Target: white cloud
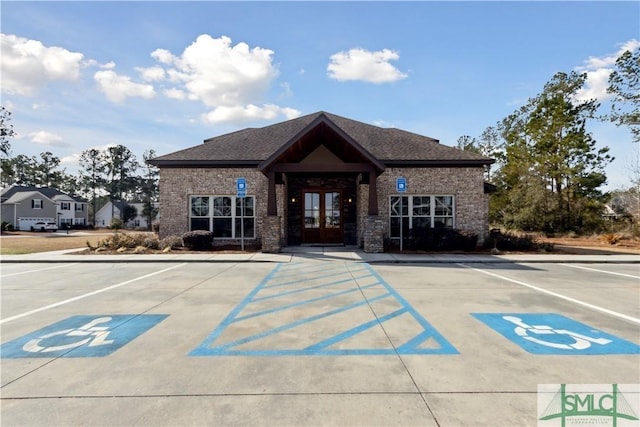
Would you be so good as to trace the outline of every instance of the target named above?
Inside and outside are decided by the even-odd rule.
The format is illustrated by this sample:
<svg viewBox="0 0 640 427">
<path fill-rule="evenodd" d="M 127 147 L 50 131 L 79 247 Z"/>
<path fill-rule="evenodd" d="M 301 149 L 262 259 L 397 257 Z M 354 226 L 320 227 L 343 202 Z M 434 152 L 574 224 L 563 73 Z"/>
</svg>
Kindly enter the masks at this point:
<svg viewBox="0 0 640 427">
<path fill-rule="evenodd" d="M 165 79 L 165 72 L 163 68 L 158 66 L 150 67 L 146 68 L 140 67 L 136 67 L 136 70 L 140 75 L 142 79 L 149 82 L 160 81 Z"/>
<path fill-rule="evenodd" d="M 155 91 L 152 85 L 137 83 L 133 82 L 130 77 L 121 75 L 111 70 L 104 70 L 95 73 L 94 78 L 98 84 L 99 89 L 105 94 L 110 101 L 118 103 L 122 102 L 128 97 L 139 97 L 149 99 L 155 97 Z"/>
<path fill-rule="evenodd" d="M 196 98 L 208 106 L 213 107 L 225 106 L 233 107 L 250 103 L 261 97 L 265 93 L 273 79 L 278 76 L 278 71 L 272 63 L 271 58 L 273 51 L 257 47 L 250 49 L 248 45 L 241 42 L 232 47 L 231 39 L 225 36 L 215 39 L 208 35 L 201 35 L 191 45 L 186 48 L 180 57 L 173 57 L 172 61 L 173 69 L 172 77 L 183 82 L 192 99 Z M 165 52 L 161 57 L 163 61 L 169 60 Z"/>
<path fill-rule="evenodd" d="M 187 98 L 186 94 L 182 90 L 175 88 L 170 88 L 163 91 L 163 92 L 167 98 L 181 100 L 183 100 Z"/>
<path fill-rule="evenodd" d="M 27 96 L 33 96 L 38 89 L 49 81 L 58 80 L 77 80 L 80 76 L 80 68 L 82 64 L 83 54 L 76 52 L 72 52 L 60 47 L 45 47 L 41 42 L 20 37 L 14 35 L 0 34 L 1 52 L 1 82 L 2 92 Z"/>
<path fill-rule="evenodd" d="M 390 64 L 390 61 L 399 60 L 398 52 L 387 49 L 372 52 L 359 48 L 355 48 L 346 52 L 342 51 L 335 54 L 330 57 L 331 61 L 327 68 L 328 76 L 333 79 L 340 81 L 359 80 L 378 84 L 392 82 L 406 78 L 408 76 Z"/>
<path fill-rule="evenodd" d="M 156 49 L 155 51 L 151 53 L 151 56 L 159 62 L 165 64 L 171 65 L 176 59 L 170 51 L 163 49 Z"/>
<path fill-rule="evenodd" d="M 70 145 L 67 143 L 63 142 L 63 138 L 58 135 L 46 131 L 30 132 L 29 136 L 32 142 L 39 145 L 51 146 L 60 147 L 65 147 Z"/>
<path fill-rule="evenodd" d="M 621 45 L 617 52 L 599 57 L 591 57 L 584 61 L 584 65 L 575 68 L 576 71 L 587 74 L 587 79 L 585 83 L 585 87 L 578 92 L 576 98 L 581 101 L 593 99 L 601 101 L 611 98 L 611 94 L 607 93 L 608 81 L 609 76 L 613 70 L 617 58 L 623 53 L 628 50 L 633 51 L 640 48 L 640 40 L 632 39 Z"/>
<path fill-rule="evenodd" d="M 233 122 L 234 123 L 240 123 L 255 120 L 273 120 L 282 115 L 289 119 L 297 118 L 301 113 L 297 110 L 289 108 L 284 108 L 271 104 L 266 104 L 261 107 L 251 104 L 244 106 L 221 106 L 216 108 L 203 116 L 204 121 L 212 124 Z"/>
<path fill-rule="evenodd" d="M 257 47 L 250 48 L 246 43 L 240 42 L 234 45 L 229 37 L 223 36 L 216 38 L 203 33 L 178 56 L 165 49 L 157 49 L 150 54 L 160 64 L 156 67 L 164 70 L 163 78 L 174 86 L 163 91 L 164 95 L 173 99 L 187 99 L 200 102 L 213 109 L 201 117 L 205 123 L 241 122 L 258 119 L 272 120 L 279 116 L 296 117 L 300 114 L 297 110 L 271 105 L 258 106 L 263 100 L 272 83 L 280 73 L 272 62 L 273 50 Z M 283 86 L 286 95 L 291 93 L 287 86 Z M 159 77 L 161 72 L 155 71 L 154 77 Z"/>
</svg>

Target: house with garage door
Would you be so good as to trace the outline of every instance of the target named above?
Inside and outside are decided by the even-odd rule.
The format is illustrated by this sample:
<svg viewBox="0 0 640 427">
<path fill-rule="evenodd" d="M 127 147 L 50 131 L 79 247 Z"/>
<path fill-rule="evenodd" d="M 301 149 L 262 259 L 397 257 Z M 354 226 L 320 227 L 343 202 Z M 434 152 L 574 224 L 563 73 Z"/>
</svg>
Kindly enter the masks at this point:
<svg viewBox="0 0 640 427">
<path fill-rule="evenodd" d="M 490 158 L 440 144 L 438 140 L 399 129 L 379 127 L 325 112 L 316 113 L 260 128 L 249 128 L 205 140 L 202 144 L 155 158 L 150 162 L 160 168 L 160 236 L 179 235 L 190 230 L 213 230 L 216 244 L 239 244 L 242 236 L 247 243 L 261 245 L 263 252 L 276 252 L 287 245 L 359 245 L 369 252 L 383 252 L 385 239 L 399 241 L 401 235 L 416 227 L 440 228 L 445 227 L 477 233 L 481 242 L 488 232 L 488 202 L 483 175 L 484 167 L 494 161 Z M 247 183 L 243 191 L 238 190 L 238 182 Z"/>
<path fill-rule="evenodd" d="M 1 212 L 2 222 L 10 223 L 18 230 L 28 231 L 36 228 L 36 224 L 43 223 L 54 223 L 59 228 L 66 226 L 88 226 L 88 205 L 86 200 L 75 196 L 71 196 L 53 188 L 12 185 L 0 192 Z"/>
</svg>

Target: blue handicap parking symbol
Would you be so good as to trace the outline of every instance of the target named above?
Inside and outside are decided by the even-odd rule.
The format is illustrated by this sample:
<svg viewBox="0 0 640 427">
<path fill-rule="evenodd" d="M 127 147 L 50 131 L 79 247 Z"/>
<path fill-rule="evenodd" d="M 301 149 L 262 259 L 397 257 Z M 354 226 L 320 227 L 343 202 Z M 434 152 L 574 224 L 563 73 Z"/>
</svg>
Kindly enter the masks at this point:
<svg viewBox="0 0 640 427">
<path fill-rule="evenodd" d="M 24 336 L 0 345 L 0 354 L 2 358 L 69 357 L 99 357 L 108 355 L 139 336 L 166 318 L 169 315 L 104 315 L 92 316 L 82 315 L 71 317 Z"/>
<path fill-rule="evenodd" d="M 573 355 L 584 354 L 593 355 L 616 354 L 640 354 L 640 346 L 634 343 L 606 333 L 579 322 L 558 314 L 497 313 L 474 313 L 473 316 L 498 332 L 511 341 L 530 353 L 537 354 Z"/>
</svg>

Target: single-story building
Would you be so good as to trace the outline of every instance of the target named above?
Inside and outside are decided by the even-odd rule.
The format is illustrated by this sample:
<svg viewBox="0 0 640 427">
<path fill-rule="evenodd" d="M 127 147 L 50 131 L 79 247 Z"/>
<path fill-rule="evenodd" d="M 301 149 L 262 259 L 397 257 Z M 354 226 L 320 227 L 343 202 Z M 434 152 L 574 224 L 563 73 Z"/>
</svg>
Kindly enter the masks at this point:
<svg viewBox="0 0 640 427">
<path fill-rule="evenodd" d="M 308 244 L 338 244 L 363 246 L 365 251 L 382 252 L 385 239 L 398 240 L 413 227 L 448 227 L 475 232 L 483 240 L 488 232 L 488 199 L 483 178 L 484 167 L 494 161 L 481 155 L 440 144 L 438 140 L 395 128 L 382 128 L 325 112 L 319 112 L 260 128 L 249 128 L 205 140 L 203 144 L 155 158 L 150 162 L 160 168 L 160 236 L 179 235 L 190 230 L 212 230 L 217 243 L 238 243 L 242 233 L 246 242 L 261 245 L 264 252 L 278 252 L 282 246 Z M 241 192 L 238 188 L 238 178 L 244 178 L 247 187 Z"/>
</svg>

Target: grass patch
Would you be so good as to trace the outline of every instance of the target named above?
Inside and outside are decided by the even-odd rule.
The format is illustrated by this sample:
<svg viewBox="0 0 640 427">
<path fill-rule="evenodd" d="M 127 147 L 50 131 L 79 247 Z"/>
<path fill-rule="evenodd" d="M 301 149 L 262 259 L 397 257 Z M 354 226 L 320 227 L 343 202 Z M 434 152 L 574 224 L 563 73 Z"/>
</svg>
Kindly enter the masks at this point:
<svg viewBox="0 0 640 427">
<path fill-rule="evenodd" d="M 74 235 L 41 235 L 43 236 L 33 235 L 35 236 L 15 237 L 11 237 L 3 236 L 0 240 L 0 255 L 14 255 L 53 251 L 69 249 L 86 248 L 88 240 L 95 247 L 102 236 L 98 235 L 72 236 Z"/>
</svg>

